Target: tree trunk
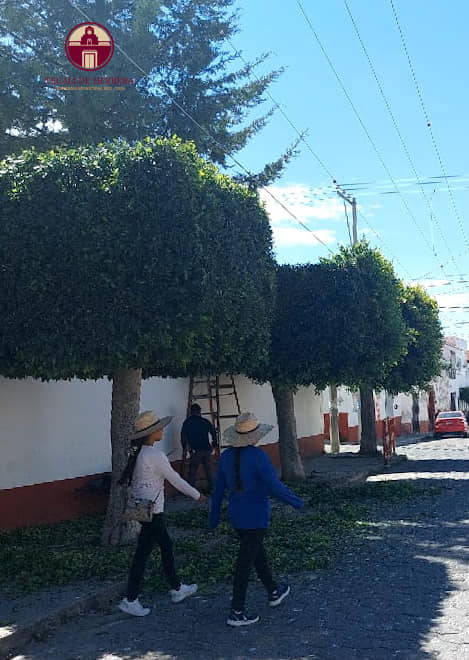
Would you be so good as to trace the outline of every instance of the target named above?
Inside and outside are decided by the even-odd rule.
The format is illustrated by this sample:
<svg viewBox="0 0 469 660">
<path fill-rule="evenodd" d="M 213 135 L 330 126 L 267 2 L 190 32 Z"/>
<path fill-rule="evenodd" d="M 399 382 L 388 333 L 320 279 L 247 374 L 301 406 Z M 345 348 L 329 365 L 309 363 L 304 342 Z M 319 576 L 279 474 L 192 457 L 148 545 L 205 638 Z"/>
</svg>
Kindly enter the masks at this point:
<svg viewBox="0 0 469 660">
<path fill-rule="evenodd" d="M 300 457 L 297 439 L 296 422 L 294 408 L 293 390 L 285 387 L 277 387 L 272 385 L 272 390 L 275 402 L 279 432 L 279 447 L 282 479 L 290 481 L 300 480 L 305 478 L 304 468 Z"/>
<path fill-rule="evenodd" d="M 122 523 L 121 516 L 125 504 L 126 488 L 117 484 L 117 482 L 126 464 L 129 445 L 129 437 L 132 431 L 134 421 L 139 411 L 142 373 L 142 369 L 120 369 L 113 374 L 111 424 L 112 475 L 110 495 L 102 535 L 102 544 L 106 546 L 115 546 L 129 542 L 134 538 L 138 529 L 138 523 Z"/>
<path fill-rule="evenodd" d="M 330 385 L 330 449 L 331 453 L 336 454 L 340 453 L 339 421 L 338 414 L 337 389 L 337 385 Z"/>
<path fill-rule="evenodd" d="M 435 402 L 435 392 L 433 386 L 429 392 L 428 399 L 428 410 L 429 426 L 429 430 L 433 432 L 434 431 L 435 411 L 436 413 Z"/>
<path fill-rule="evenodd" d="M 419 394 L 415 392 L 412 392 L 412 428 L 414 433 L 420 433 L 420 425 L 419 418 L 420 414 L 419 403 Z"/>
<path fill-rule="evenodd" d="M 376 429 L 375 422 L 375 406 L 373 389 L 363 386 L 360 389 L 360 410 L 362 430 L 361 431 L 361 435 L 360 454 L 369 455 L 375 455 L 377 451 Z"/>
</svg>

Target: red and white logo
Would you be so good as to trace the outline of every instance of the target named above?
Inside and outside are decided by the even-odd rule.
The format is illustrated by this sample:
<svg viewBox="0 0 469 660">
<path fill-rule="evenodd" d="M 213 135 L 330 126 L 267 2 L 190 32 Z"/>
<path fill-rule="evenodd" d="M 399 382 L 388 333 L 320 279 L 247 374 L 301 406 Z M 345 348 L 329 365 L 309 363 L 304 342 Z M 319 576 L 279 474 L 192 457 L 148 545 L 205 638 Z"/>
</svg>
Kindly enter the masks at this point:
<svg viewBox="0 0 469 660">
<path fill-rule="evenodd" d="M 113 55 L 114 49 L 114 44 L 113 39 L 109 31 L 101 25 L 96 23 L 81 23 L 73 28 L 69 33 L 65 42 L 65 51 L 68 59 L 77 68 L 88 71 L 92 71 L 100 69 L 107 65 L 110 61 Z"/>
</svg>

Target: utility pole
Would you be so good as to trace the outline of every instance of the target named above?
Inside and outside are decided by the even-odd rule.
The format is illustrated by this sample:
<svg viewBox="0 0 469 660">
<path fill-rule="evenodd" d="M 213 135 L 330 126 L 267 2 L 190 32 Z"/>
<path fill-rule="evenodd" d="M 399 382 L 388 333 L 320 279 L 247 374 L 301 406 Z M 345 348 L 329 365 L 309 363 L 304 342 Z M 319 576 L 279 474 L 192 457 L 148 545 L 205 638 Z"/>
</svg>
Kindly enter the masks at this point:
<svg viewBox="0 0 469 660">
<path fill-rule="evenodd" d="M 356 202 L 356 198 L 352 197 L 342 190 L 337 186 L 336 191 L 339 197 L 340 197 L 346 202 L 350 204 L 352 208 L 352 236 L 353 240 L 352 245 L 356 245 L 358 241 L 357 230 L 357 212 L 356 208 L 357 204 Z"/>
<path fill-rule="evenodd" d="M 337 455 L 340 451 L 339 420 L 338 406 L 337 389 L 337 385 L 330 385 L 330 452 Z M 352 206 L 352 246 L 358 242 L 357 229 L 357 208 L 356 198 L 352 197 L 336 185 L 336 191 L 339 197 Z M 358 424 L 358 441 L 360 441 L 361 433 L 361 415 L 360 410 L 357 410 Z"/>
</svg>

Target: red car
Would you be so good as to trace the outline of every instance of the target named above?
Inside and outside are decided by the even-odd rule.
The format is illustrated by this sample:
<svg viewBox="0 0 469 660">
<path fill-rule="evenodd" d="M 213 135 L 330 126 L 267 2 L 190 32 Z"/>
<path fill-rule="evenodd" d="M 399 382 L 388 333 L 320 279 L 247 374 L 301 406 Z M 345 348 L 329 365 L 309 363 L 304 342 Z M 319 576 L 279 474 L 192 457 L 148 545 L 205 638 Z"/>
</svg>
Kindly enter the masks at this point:
<svg viewBox="0 0 469 660">
<path fill-rule="evenodd" d="M 459 434 L 462 437 L 468 437 L 468 426 L 465 415 L 462 411 L 444 411 L 439 413 L 435 421 L 433 438 L 439 438 L 446 434 L 453 435 Z"/>
</svg>

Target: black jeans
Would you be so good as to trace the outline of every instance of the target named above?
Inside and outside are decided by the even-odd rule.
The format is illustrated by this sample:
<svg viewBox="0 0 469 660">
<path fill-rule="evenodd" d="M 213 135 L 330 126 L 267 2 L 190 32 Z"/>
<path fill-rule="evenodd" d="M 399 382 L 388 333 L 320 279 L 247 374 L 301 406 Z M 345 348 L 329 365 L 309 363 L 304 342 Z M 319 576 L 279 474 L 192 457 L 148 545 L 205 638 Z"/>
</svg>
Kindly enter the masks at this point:
<svg viewBox="0 0 469 660">
<path fill-rule="evenodd" d="M 204 450 L 192 452 L 190 456 L 188 481 L 194 487 L 197 471 L 201 463 L 205 472 L 208 488 L 212 491 L 213 483 L 211 468 L 211 450 Z"/>
<path fill-rule="evenodd" d="M 244 611 L 247 588 L 250 575 L 253 565 L 255 568 L 258 576 L 265 587 L 268 593 L 271 593 L 278 587 L 272 576 L 263 542 L 266 531 L 265 529 L 237 529 L 237 533 L 240 539 L 240 546 L 235 567 L 233 588 L 232 609 L 238 611 Z"/>
<path fill-rule="evenodd" d="M 172 589 L 179 589 L 181 583 L 177 576 L 174 563 L 173 548 L 173 544 L 165 525 L 163 513 L 153 515 L 152 522 L 145 523 L 141 523 L 141 530 L 138 538 L 136 551 L 130 568 L 127 586 L 127 599 L 131 601 L 135 600 L 139 593 L 146 564 L 149 556 L 156 542 L 160 546 L 163 569 L 168 582 Z"/>
</svg>

